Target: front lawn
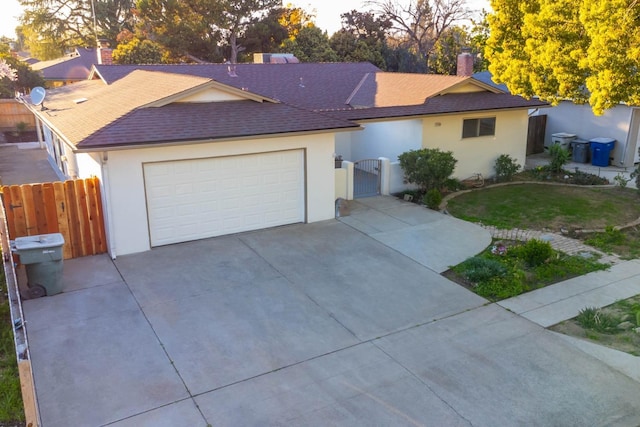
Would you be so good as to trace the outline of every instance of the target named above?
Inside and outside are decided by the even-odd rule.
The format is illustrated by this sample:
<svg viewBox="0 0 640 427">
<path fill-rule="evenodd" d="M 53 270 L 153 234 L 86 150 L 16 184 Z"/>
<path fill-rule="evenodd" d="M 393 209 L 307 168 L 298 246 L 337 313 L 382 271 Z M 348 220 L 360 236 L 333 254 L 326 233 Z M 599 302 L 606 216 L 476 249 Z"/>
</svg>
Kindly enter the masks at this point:
<svg viewBox="0 0 640 427">
<path fill-rule="evenodd" d="M 505 229 L 517 228 L 538 230 L 547 229 L 554 231 L 564 228 L 568 230 L 583 229 L 603 229 L 609 225 L 622 225 L 638 219 L 640 215 L 640 196 L 637 190 L 618 188 L 602 188 L 566 186 L 555 186 L 539 184 L 517 184 L 513 185 L 491 187 L 462 194 L 450 200 L 447 205 L 447 211 L 453 216 L 473 222 L 479 222 Z"/>
<path fill-rule="evenodd" d="M 595 271 L 607 269 L 608 265 L 600 263 L 594 257 L 572 256 L 553 250 L 548 242 L 533 240 L 525 243 L 497 241 L 492 246 L 480 254 L 467 260 L 444 273 L 445 276 L 468 288 L 479 295 L 493 301 L 505 299 L 558 282 Z"/>
</svg>

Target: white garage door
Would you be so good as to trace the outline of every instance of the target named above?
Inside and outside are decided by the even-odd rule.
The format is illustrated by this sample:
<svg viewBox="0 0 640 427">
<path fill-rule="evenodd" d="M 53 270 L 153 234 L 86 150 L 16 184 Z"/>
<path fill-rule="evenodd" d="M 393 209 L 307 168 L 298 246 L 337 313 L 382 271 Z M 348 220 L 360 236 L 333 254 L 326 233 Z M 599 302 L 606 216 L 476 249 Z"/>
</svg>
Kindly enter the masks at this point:
<svg viewBox="0 0 640 427">
<path fill-rule="evenodd" d="M 304 150 L 292 150 L 277 152 L 238 156 L 151 163 L 144 164 L 144 172 L 151 245 L 156 246 L 300 222 L 305 220 Z"/>
</svg>

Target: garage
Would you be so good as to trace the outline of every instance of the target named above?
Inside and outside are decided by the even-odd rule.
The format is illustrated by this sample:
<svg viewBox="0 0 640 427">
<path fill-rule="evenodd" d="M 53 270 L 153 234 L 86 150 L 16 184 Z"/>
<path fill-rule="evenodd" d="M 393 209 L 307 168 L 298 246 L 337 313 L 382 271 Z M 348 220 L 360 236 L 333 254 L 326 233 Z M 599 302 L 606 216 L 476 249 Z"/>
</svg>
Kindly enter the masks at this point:
<svg viewBox="0 0 640 427">
<path fill-rule="evenodd" d="M 146 163 L 143 167 L 150 240 L 151 246 L 157 246 L 301 222 L 305 222 L 305 149 L 292 150 L 234 156 Z"/>
</svg>

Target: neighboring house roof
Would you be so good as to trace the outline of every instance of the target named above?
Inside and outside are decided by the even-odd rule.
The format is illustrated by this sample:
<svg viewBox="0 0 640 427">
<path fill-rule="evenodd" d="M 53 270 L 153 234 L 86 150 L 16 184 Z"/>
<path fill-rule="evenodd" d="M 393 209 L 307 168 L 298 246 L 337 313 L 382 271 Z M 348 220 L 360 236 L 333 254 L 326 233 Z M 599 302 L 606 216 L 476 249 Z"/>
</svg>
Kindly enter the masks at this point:
<svg viewBox="0 0 640 427">
<path fill-rule="evenodd" d="M 76 48 L 73 52 L 63 57 L 52 60 L 36 62 L 31 66 L 33 70 L 41 72 L 45 80 L 65 81 L 74 80 L 86 80 L 90 73 L 93 65 L 97 63 L 97 56 L 96 49 L 88 48 Z"/>
<path fill-rule="evenodd" d="M 289 133 L 334 131 L 360 128 L 356 121 L 512 109 L 526 109 L 547 106 L 544 102 L 509 95 L 470 77 L 391 73 L 384 73 L 369 63 L 306 63 L 302 64 L 219 64 L 124 66 L 104 65 L 95 66 L 91 74 L 94 79 L 50 91 L 45 102 L 48 111 L 31 108 L 66 140 L 81 150 L 116 148 L 154 144 L 255 137 Z"/>
<path fill-rule="evenodd" d="M 494 82 L 492 78 L 492 74 L 488 71 L 481 71 L 483 72 L 474 73 L 472 77 L 475 79 L 492 86 L 506 93 L 510 93 L 510 92 L 505 84 L 499 84 Z"/>
</svg>

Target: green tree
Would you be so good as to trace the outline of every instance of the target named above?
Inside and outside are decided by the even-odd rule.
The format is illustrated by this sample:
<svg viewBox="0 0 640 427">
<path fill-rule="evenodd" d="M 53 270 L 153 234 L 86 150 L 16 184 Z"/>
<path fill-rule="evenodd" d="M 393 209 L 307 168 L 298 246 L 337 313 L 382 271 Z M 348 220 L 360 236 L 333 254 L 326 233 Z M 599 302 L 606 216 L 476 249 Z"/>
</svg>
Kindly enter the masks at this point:
<svg viewBox="0 0 640 427">
<path fill-rule="evenodd" d="M 31 88 L 44 85 L 44 81 L 40 74 L 32 70 L 29 65 L 12 57 L 4 47 L 0 51 L 0 98 L 11 99 L 15 97 L 16 91 L 22 93 L 29 93 Z"/>
<path fill-rule="evenodd" d="M 219 45 L 222 39 L 220 31 L 209 24 L 213 18 L 207 14 L 217 14 L 218 8 L 211 9 L 204 17 L 200 15 L 186 3 L 180 0 L 137 0 L 135 13 L 138 18 L 135 34 L 140 39 L 148 39 L 160 44 L 168 51 L 172 61 L 176 62 L 189 60 L 189 57 L 194 57 L 204 61 L 220 62 L 223 58 Z"/>
<path fill-rule="evenodd" d="M 564 0 L 532 0 L 525 2 L 513 0 L 495 0 L 491 3 L 495 12 L 488 17 L 491 33 L 487 41 L 486 56 L 490 64 L 489 69 L 497 82 L 506 83 L 511 92 L 528 97 L 537 96 L 554 104 L 567 97 L 578 102 L 589 102 L 595 114 L 601 114 L 607 109 L 621 102 L 636 105 L 640 104 L 640 74 L 637 69 L 640 58 L 640 3 L 634 0 L 605 0 L 596 2 Z"/>
<path fill-rule="evenodd" d="M 157 43 L 146 39 L 142 40 L 138 38 L 132 38 L 131 40 L 125 43 L 121 43 L 113 52 L 113 61 L 118 64 L 158 64 L 163 62 L 163 48 Z"/>
<path fill-rule="evenodd" d="M 338 60 L 336 53 L 331 47 L 327 33 L 319 28 L 314 26 L 301 28 L 295 40 L 286 39 L 283 45 L 283 50 L 287 52 L 292 53 L 302 62 L 334 62 Z"/>
<path fill-rule="evenodd" d="M 467 48 L 470 44 L 469 35 L 464 27 L 450 27 L 445 31 L 436 43 L 434 47 L 429 61 L 430 67 L 430 72 L 438 74 L 456 75 L 457 71 L 457 59 L 463 48 Z"/>
<path fill-rule="evenodd" d="M 386 65 L 384 54 L 386 47 L 386 31 L 391 27 L 391 23 L 388 19 L 376 17 L 372 12 L 359 12 L 356 9 L 341 15 L 342 21 L 342 28 L 331 36 L 330 40 L 330 44 L 332 48 L 336 53 L 340 61 L 351 62 L 370 62 L 382 69 L 386 69 Z"/>
<path fill-rule="evenodd" d="M 144 37 L 159 43 L 171 51 L 174 57 L 193 57 L 210 61 L 219 61 L 221 54 L 232 63 L 237 62 L 239 54 L 247 48 L 241 44 L 246 31 L 260 19 L 268 16 L 269 12 L 282 3 L 278 0 L 137 0 L 137 12 L 140 20 L 139 30 Z"/>
</svg>

